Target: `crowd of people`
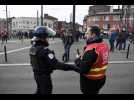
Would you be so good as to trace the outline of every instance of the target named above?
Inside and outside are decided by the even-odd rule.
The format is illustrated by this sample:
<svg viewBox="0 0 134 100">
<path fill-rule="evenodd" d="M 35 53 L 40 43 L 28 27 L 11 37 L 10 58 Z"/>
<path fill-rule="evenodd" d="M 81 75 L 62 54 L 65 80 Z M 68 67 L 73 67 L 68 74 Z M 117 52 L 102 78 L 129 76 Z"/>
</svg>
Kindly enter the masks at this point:
<svg viewBox="0 0 134 100">
<path fill-rule="evenodd" d="M 11 33 L 9 35 L 9 33 L 5 31 L 1 31 L 0 34 L 0 39 L 2 42 L 3 43 L 8 41 L 6 40 L 16 39 L 20 39 L 18 40 L 25 39 L 31 39 L 32 37 L 32 32 L 25 32 L 27 31 L 23 32 L 22 31 Z"/>
<path fill-rule="evenodd" d="M 112 51 L 113 53 L 115 48 L 120 51 L 121 50 L 125 50 L 126 48 L 127 40 L 131 39 L 130 38 L 130 36 L 131 38 L 134 33 L 132 33 L 134 32 L 130 33 L 125 30 L 125 28 L 121 29 L 120 31 L 116 29 L 111 29 L 110 32 L 109 37 L 110 49 L 111 53 Z"/>
</svg>

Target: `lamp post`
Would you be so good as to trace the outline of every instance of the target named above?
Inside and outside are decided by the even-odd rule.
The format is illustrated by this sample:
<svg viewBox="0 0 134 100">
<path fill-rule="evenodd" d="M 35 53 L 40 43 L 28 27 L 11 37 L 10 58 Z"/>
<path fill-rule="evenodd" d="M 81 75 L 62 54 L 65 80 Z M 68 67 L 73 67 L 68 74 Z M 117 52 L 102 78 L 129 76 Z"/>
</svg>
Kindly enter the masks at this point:
<svg viewBox="0 0 134 100">
<path fill-rule="evenodd" d="M 39 24 L 38 13 L 38 9 L 37 12 L 37 27 Z"/>
<path fill-rule="evenodd" d="M 73 35 L 75 38 L 76 40 L 75 30 L 76 32 L 75 25 L 75 5 L 73 5 L 73 24 L 72 22 L 73 26 L 72 24 L 73 28 Z"/>
<path fill-rule="evenodd" d="M 43 25 L 43 5 L 41 5 L 41 25 Z"/>
<path fill-rule="evenodd" d="M 6 20 L 7 32 L 8 34 L 8 17 L 7 8 L 7 4 L 6 7 Z"/>
</svg>

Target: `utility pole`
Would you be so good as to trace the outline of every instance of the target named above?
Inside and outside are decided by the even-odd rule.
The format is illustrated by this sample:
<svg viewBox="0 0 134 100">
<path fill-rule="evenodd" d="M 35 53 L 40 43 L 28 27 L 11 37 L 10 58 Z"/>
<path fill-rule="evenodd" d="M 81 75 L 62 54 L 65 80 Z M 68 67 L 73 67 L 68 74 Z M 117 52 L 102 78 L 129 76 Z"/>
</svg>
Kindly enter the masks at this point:
<svg viewBox="0 0 134 100">
<path fill-rule="evenodd" d="M 75 37 L 75 30 L 76 32 L 75 25 L 75 5 L 73 5 L 73 24 L 72 22 L 73 26 L 73 34 Z"/>
<path fill-rule="evenodd" d="M 130 17 L 130 5 L 127 5 L 127 32 L 129 32 L 129 31 L 130 19 L 129 21 Z"/>
<path fill-rule="evenodd" d="M 39 25 L 39 21 L 38 14 L 38 9 L 37 11 L 37 27 Z"/>
<path fill-rule="evenodd" d="M 43 27 L 43 5 L 41 5 L 41 24 Z"/>
<path fill-rule="evenodd" d="M 118 9 L 120 14 L 119 17 L 120 15 L 120 30 L 123 26 L 123 13 L 124 15 L 123 10 L 123 4 L 122 6 L 118 5 Z"/>
<path fill-rule="evenodd" d="M 7 5 L 6 5 L 6 25 L 7 25 L 7 33 L 6 34 L 8 34 L 8 14 L 7 14 Z M 6 50 L 6 44 L 4 44 L 5 62 L 7 62 L 7 50 Z M 6 38 L 7 39 L 7 38 Z M 6 40 L 7 41 L 7 40 Z"/>
<path fill-rule="evenodd" d="M 7 8 L 7 4 L 6 7 L 6 20 L 7 32 L 8 34 L 8 17 Z"/>
</svg>

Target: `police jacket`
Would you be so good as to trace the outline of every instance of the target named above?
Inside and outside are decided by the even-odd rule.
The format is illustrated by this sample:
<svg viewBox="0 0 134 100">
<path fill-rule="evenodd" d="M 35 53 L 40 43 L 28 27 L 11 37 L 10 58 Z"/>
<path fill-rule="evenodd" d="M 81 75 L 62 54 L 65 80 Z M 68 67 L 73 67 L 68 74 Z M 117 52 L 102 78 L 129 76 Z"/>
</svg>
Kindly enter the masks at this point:
<svg viewBox="0 0 134 100">
<path fill-rule="evenodd" d="M 94 48 L 85 52 L 82 58 L 82 60 L 79 58 L 75 60 L 76 65 L 80 67 L 81 73 L 86 74 L 88 74 L 92 67 L 95 63 L 98 57 L 98 54 L 96 53 Z M 97 43 L 102 43 L 103 42 L 102 38 L 98 37 L 95 37 L 95 38 L 91 40 L 87 40 L 87 45 Z M 84 49 L 86 49 L 85 47 Z"/>
<path fill-rule="evenodd" d="M 53 71 L 53 70 L 57 70 L 56 69 L 68 71 L 69 70 L 73 70 L 77 72 L 81 71 L 80 70 L 79 68 L 74 65 L 70 65 L 59 62 L 56 58 L 54 52 L 49 49 L 50 48 L 44 47 L 44 46 L 42 42 L 39 41 L 35 43 L 35 45 L 34 43 L 30 49 L 30 62 L 33 68 L 34 73 L 38 75 L 46 74 L 47 75 L 51 74 Z"/>
</svg>

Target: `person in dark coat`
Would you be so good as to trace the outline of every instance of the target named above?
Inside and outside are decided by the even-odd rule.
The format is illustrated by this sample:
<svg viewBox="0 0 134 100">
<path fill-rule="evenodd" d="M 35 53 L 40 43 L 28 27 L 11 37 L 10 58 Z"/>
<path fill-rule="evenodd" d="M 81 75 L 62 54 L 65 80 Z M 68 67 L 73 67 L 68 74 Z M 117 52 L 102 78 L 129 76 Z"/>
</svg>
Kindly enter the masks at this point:
<svg viewBox="0 0 134 100">
<path fill-rule="evenodd" d="M 65 36 L 64 34 L 64 41 L 63 39 L 64 47 L 64 53 L 62 57 L 62 60 L 65 62 L 69 61 L 70 55 L 70 50 L 71 46 L 73 43 L 74 42 L 73 37 L 71 31 L 72 33 L 71 29 Z"/>
<path fill-rule="evenodd" d="M 114 44 L 117 37 L 117 33 L 118 34 L 115 29 L 112 29 L 111 32 L 109 40 L 110 46 L 110 51 L 112 51 L 113 53 L 114 49 Z"/>
<path fill-rule="evenodd" d="M 60 62 L 56 59 L 54 51 L 53 51 L 48 48 L 49 44 L 47 38 L 48 37 L 50 33 L 55 33 L 51 30 L 48 29 L 50 28 L 43 26 L 38 26 L 37 28 L 36 26 L 34 33 L 33 31 L 32 46 L 30 49 L 30 62 L 32 66 L 34 74 L 34 78 L 37 84 L 37 89 L 36 94 L 52 94 L 52 90 L 53 88 L 52 84 L 51 75 L 53 71 L 59 69 L 57 70 L 61 70 L 68 71 L 73 70 L 77 72 L 80 72 L 80 70 L 77 66 L 69 64 L 65 64 Z"/>
</svg>

